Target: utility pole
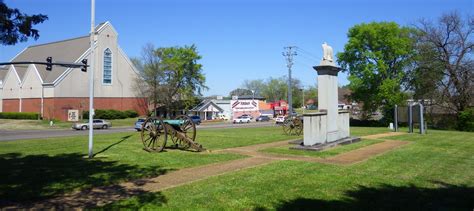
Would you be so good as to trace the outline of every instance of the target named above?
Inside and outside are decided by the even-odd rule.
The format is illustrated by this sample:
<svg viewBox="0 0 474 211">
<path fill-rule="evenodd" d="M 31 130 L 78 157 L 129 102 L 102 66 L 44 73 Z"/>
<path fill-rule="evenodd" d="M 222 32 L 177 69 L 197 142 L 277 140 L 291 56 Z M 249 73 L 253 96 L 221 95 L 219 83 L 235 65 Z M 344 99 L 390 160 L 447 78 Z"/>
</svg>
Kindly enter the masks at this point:
<svg viewBox="0 0 474 211">
<path fill-rule="evenodd" d="M 291 84 L 292 86 L 291 70 L 293 63 L 293 56 L 295 56 L 298 54 L 292 50 L 296 50 L 296 46 L 288 46 L 283 48 L 286 50 L 282 53 L 283 55 L 286 59 L 288 70 L 288 101 L 289 111 L 289 115 L 293 115 L 292 98 L 292 94 L 291 90 L 292 90 Z"/>
<path fill-rule="evenodd" d="M 94 55 L 95 57 L 94 50 L 96 38 L 95 31 L 95 0 L 91 0 L 91 21 L 90 42 L 90 59 L 89 80 L 89 140 L 88 153 L 88 157 L 91 158 L 93 157 L 93 117 L 95 112 L 94 109 L 93 105 L 94 97 L 94 67 L 95 69 L 94 62 Z"/>
<path fill-rule="evenodd" d="M 303 104 L 302 102 L 303 106 L 303 115 L 305 113 L 306 105 L 305 105 L 304 90 L 304 85 L 301 90 L 302 90 L 302 98 Z"/>
</svg>

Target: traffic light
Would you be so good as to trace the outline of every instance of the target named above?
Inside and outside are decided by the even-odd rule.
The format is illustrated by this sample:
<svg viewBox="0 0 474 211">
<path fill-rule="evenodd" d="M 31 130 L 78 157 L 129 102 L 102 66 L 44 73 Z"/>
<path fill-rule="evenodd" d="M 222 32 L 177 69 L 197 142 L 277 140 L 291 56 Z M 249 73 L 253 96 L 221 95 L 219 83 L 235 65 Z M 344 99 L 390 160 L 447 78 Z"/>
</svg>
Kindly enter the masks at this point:
<svg viewBox="0 0 474 211">
<path fill-rule="evenodd" d="M 46 69 L 47 71 L 51 71 L 52 69 L 52 57 L 47 57 L 46 62 L 47 62 Z"/>
<path fill-rule="evenodd" d="M 81 68 L 81 71 L 86 72 L 87 72 L 87 67 L 88 65 L 87 64 L 88 60 L 87 59 L 83 59 L 82 62 L 84 64 Z"/>
</svg>

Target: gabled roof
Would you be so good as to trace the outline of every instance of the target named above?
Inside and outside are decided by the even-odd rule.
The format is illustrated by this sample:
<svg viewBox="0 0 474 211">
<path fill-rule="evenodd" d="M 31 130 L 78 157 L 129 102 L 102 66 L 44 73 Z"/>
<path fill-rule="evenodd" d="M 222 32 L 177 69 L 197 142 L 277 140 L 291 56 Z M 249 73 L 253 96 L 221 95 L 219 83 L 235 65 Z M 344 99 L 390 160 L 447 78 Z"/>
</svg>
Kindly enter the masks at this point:
<svg viewBox="0 0 474 211">
<path fill-rule="evenodd" d="M 80 37 L 46 44 L 44 44 L 31 46 L 26 49 L 13 60 L 13 62 L 24 61 L 45 61 L 46 57 L 50 56 L 53 58 L 53 62 L 72 62 L 76 61 L 79 57 L 89 49 L 89 40 L 90 40 L 89 36 Z M 58 66 L 54 66 L 53 71 L 47 71 L 46 66 L 42 65 L 35 65 L 38 71 L 40 76 L 45 83 L 51 83 L 59 77 L 67 68 Z M 15 68 L 22 81 L 29 65 L 15 65 Z"/>
<path fill-rule="evenodd" d="M 60 41 L 30 46 L 25 49 L 12 60 L 12 62 L 25 61 L 46 61 L 46 57 L 52 57 L 54 62 L 75 62 L 90 49 L 90 39 L 89 35 Z M 52 71 L 46 71 L 46 66 L 42 65 L 35 65 L 41 78 L 44 83 L 52 83 L 65 72 L 68 68 L 57 66 L 53 67 Z M 14 65 L 14 66 L 21 81 L 23 79 L 28 68 L 28 65 Z M 106 25 L 111 24 L 108 22 L 104 22 L 96 26 L 96 31 L 99 33 Z M 0 81 L 6 76 L 0 70 Z"/>
<path fill-rule="evenodd" d="M 198 105 L 189 111 L 199 112 L 204 110 L 210 105 L 211 105 L 216 108 L 217 108 L 219 112 L 221 112 L 225 111 L 211 100 L 205 100 L 203 101 Z"/>
</svg>

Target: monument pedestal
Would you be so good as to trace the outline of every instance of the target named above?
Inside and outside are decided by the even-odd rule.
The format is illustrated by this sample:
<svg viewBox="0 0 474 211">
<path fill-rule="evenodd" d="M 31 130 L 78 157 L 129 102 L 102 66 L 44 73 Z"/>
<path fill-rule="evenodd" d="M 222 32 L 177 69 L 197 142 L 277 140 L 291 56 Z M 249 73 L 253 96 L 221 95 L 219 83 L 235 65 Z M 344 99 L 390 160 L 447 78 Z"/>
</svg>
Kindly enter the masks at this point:
<svg viewBox="0 0 474 211">
<path fill-rule="evenodd" d="M 318 144 L 323 144 L 332 142 L 349 137 L 349 121 L 348 116 L 348 112 L 339 112 L 338 105 L 338 80 L 337 76 L 341 68 L 337 67 L 332 62 L 324 61 L 318 66 L 313 67 L 318 73 L 318 106 L 319 112 L 317 113 L 304 115 L 304 146 L 312 146 Z"/>
<path fill-rule="evenodd" d="M 320 65 L 313 67 L 318 73 L 317 82 L 318 80 L 318 108 L 319 112 L 313 113 L 307 113 L 303 115 L 303 123 L 304 139 L 298 143 L 300 145 L 290 148 L 292 149 L 315 150 L 321 150 L 330 147 L 342 144 L 352 143 L 360 140 L 360 138 L 350 137 L 349 118 L 349 112 L 345 110 L 339 110 L 338 105 L 338 80 L 337 76 L 341 68 L 336 66 L 333 60 L 331 47 L 324 43 L 323 46 L 323 59 L 320 64 Z"/>
</svg>

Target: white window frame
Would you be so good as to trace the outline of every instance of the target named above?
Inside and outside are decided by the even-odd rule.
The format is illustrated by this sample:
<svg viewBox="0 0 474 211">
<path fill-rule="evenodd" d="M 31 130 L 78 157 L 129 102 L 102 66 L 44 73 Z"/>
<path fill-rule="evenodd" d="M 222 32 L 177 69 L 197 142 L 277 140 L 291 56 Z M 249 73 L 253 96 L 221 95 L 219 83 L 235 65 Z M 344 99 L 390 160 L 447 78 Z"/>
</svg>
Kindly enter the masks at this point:
<svg viewBox="0 0 474 211">
<path fill-rule="evenodd" d="M 103 51 L 103 55 L 102 74 L 102 85 L 112 85 L 113 83 L 113 62 L 114 58 L 113 57 L 113 52 L 109 49 L 111 48 L 107 48 Z M 110 52 L 110 83 L 106 83 L 104 82 L 105 78 L 104 79 L 105 73 L 105 61 L 106 51 L 109 50 Z"/>
</svg>

